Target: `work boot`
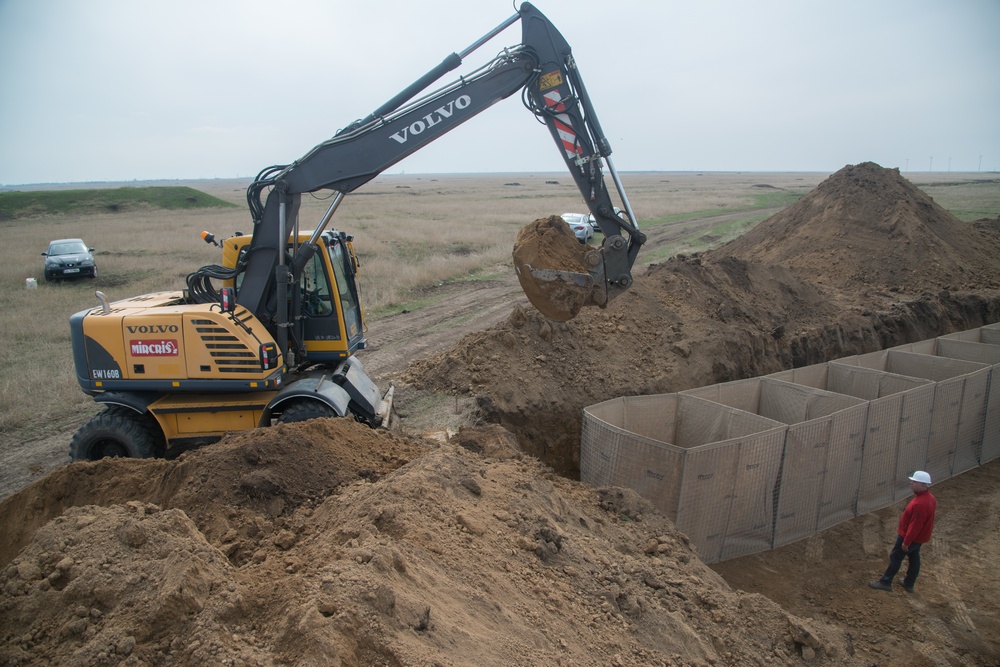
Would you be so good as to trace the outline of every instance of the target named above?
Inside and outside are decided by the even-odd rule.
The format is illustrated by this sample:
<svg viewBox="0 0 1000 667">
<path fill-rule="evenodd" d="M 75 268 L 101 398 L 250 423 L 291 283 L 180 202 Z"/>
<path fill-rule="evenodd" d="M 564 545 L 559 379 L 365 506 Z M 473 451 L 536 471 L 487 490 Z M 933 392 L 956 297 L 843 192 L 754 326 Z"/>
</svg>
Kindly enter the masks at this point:
<svg viewBox="0 0 1000 667">
<path fill-rule="evenodd" d="M 914 593 L 914 586 L 906 584 L 904 578 L 899 578 L 898 582 L 906 592 L 910 593 Z"/>
<path fill-rule="evenodd" d="M 873 580 L 868 582 L 869 587 L 876 589 L 888 591 L 892 592 L 892 585 L 889 583 L 885 583 L 880 580 Z"/>
</svg>

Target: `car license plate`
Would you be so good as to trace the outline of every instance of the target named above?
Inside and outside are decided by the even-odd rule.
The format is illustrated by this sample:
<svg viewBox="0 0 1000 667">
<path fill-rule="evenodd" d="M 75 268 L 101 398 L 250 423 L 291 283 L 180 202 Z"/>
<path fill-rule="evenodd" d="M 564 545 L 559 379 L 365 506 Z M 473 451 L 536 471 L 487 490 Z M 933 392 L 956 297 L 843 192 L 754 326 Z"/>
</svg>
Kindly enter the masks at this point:
<svg viewBox="0 0 1000 667">
<path fill-rule="evenodd" d="M 71 269 L 66 269 L 65 268 L 64 273 L 79 273 L 80 269 L 78 268 L 69 268 Z"/>
</svg>

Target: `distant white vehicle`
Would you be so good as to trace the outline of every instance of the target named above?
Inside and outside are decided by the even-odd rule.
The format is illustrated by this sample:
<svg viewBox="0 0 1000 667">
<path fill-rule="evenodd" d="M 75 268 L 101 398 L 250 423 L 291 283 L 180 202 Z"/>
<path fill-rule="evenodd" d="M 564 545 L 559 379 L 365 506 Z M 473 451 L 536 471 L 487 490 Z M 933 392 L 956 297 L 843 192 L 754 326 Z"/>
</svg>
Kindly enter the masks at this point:
<svg viewBox="0 0 1000 667">
<path fill-rule="evenodd" d="M 560 216 L 570 226 L 580 243 L 587 243 L 594 235 L 594 229 L 587 214 L 569 213 L 565 213 Z"/>
</svg>

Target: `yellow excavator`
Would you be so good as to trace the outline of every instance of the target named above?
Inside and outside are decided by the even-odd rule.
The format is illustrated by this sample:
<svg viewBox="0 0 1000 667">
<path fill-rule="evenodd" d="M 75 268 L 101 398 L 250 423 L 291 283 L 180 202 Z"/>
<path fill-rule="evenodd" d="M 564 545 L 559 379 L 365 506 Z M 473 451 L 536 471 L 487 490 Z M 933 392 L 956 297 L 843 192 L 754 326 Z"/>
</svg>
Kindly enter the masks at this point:
<svg viewBox="0 0 1000 667">
<path fill-rule="evenodd" d="M 220 240 L 205 232 L 203 238 L 221 248 L 221 263 L 202 267 L 188 276 L 186 289 L 149 294 L 112 302 L 98 291 L 99 306 L 72 315 L 70 322 L 76 377 L 81 388 L 106 408 L 77 430 L 69 446 L 72 460 L 92 460 L 108 456 L 149 457 L 217 440 L 227 432 L 321 417 L 350 417 L 374 427 L 393 425 L 392 388 L 383 393 L 369 377 L 356 353 L 366 347 L 364 313 L 357 286 L 358 261 L 349 235 L 329 225 L 343 198 L 394 164 L 499 101 L 521 90 L 524 106 L 547 127 L 605 238 L 600 249 L 589 254 L 585 273 L 521 267 L 519 277 L 541 287 L 531 291 L 544 297 L 547 285 L 580 291 L 583 304 L 602 307 L 632 284 L 631 269 L 645 237 L 640 232 L 620 180 L 610 160 L 611 148 L 601 129 L 568 44 L 554 26 L 532 5 L 524 2 L 515 14 L 460 53 L 455 53 L 365 118 L 355 121 L 293 163 L 264 168 L 246 191 L 253 232 Z M 465 57 L 517 21 L 522 23 L 522 43 L 506 48 L 482 67 L 430 92 L 423 92 L 446 73 L 459 67 Z M 332 202 L 312 231 L 299 230 L 300 195 L 330 189 Z M 622 206 L 614 205 L 602 171 L 607 164 Z"/>
</svg>

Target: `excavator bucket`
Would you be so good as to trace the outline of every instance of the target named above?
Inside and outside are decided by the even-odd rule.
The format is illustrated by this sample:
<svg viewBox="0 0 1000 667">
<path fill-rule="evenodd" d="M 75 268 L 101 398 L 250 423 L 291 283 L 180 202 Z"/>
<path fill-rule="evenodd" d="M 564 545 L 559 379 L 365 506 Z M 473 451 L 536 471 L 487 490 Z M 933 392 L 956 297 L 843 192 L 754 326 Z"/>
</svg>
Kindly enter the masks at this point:
<svg viewBox="0 0 1000 667">
<path fill-rule="evenodd" d="M 537 220 L 522 228 L 517 235 L 513 252 L 514 266 L 521 286 L 532 305 L 546 317 L 559 321 L 572 320 L 584 306 L 599 305 L 597 299 L 601 283 L 598 270 L 601 266 L 601 254 L 586 245 L 580 244 L 568 225 L 558 215 Z"/>
</svg>

